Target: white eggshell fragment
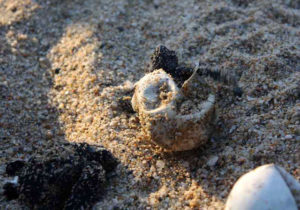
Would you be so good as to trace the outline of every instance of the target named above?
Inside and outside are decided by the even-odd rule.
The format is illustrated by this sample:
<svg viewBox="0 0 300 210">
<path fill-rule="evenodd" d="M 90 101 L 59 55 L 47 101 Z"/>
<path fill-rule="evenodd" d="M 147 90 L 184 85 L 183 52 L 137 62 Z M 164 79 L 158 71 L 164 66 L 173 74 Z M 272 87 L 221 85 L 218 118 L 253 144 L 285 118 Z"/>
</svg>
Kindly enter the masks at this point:
<svg viewBox="0 0 300 210">
<path fill-rule="evenodd" d="M 132 105 L 134 110 L 140 113 L 151 114 L 165 113 L 166 112 L 170 117 L 175 115 L 175 108 L 176 102 L 181 96 L 180 92 L 175 83 L 169 74 L 162 70 L 158 70 L 146 75 L 136 84 L 135 91 L 132 101 Z M 164 96 L 160 93 L 165 92 Z"/>
<path fill-rule="evenodd" d="M 289 188 L 297 204 L 298 208 L 299 210 L 300 208 L 300 183 L 291 175 L 285 171 L 282 167 L 276 166 L 278 170 L 282 176 Z"/>
<path fill-rule="evenodd" d="M 289 186 L 282 175 L 282 173 L 286 174 L 288 173 L 273 164 L 269 164 L 257 168 L 251 171 L 239 178 L 229 195 L 226 205 L 225 209 L 228 210 L 294 210 L 298 210 L 296 200 Z M 291 176 L 286 176 L 289 181 L 290 185 L 299 185 L 295 179 Z M 297 191 L 297 186 L 292 189 Z M 280 172 L 281 169 L 284 172 Z"/>
<path fill-rule="evenodd" d="M 142 126 L 142 131 L 147 139 L 169 150 L 178 151 L 189 150 L 197 147 L 205 143 L 208 139 L 211 132 L 212 125 L 211 121 L 214 119 L 215 103 L 215 98 L 212 94 L 208 96 L 207 100 L 200 104 L 199 103 L 200 111 L 195 112 L 183 115 L 180 112 L 179 108 L 184 100 L 184 97 L 181 90 L 177 86 L 172 77 L 163 70 L 160 69 L 146 75 L 138 82 L 136 83 L 135 90 L 132 100 L 133 109 L 138 112 L 140 121 Z"/>
</svg>

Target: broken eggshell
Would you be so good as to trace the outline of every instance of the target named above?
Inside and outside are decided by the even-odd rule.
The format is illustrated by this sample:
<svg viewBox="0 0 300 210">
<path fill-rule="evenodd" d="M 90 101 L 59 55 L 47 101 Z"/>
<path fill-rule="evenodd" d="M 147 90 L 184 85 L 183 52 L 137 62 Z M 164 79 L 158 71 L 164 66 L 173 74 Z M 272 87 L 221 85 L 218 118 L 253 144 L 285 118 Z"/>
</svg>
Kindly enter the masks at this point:
<svg viewBox="0 0 300 210">
<path fill-rule="evenodd" d="M 207 100 L 202 103 L 200 111 L 186 115 L 182 115 L 178 109 L 185 98 L 182 90 L 178 88 L 172 77 L 162 69 L 160 69 L 146 75 L 139 81 L 135 84 L 135 91 L 132 100 L 133 109 L 138 112 L 140 121 L 142 126 L 142 130 L 146 137 L 158 145 L 172 151 L 180 151 L 193 149 L 205 143 L 208 139 L 212 130 L 213 121 L 215 117 L 215 97 L 212 93 L 208 96 Z"/>
<path fill-rule="evenodd" d="M 266 210 L 270 209 L 275 210 L 285 209 L 286 210 L 297 210 L 300 206 L 300 184 L 289 174 L 282 168 L 273 164 L 269 164 L 267 165 L 261 166 L 251 171 L 239 178 L 231 191 L 227 200 L 225 210 L 254 210 L 258 209 L 262 210 Z"/>
</svg>

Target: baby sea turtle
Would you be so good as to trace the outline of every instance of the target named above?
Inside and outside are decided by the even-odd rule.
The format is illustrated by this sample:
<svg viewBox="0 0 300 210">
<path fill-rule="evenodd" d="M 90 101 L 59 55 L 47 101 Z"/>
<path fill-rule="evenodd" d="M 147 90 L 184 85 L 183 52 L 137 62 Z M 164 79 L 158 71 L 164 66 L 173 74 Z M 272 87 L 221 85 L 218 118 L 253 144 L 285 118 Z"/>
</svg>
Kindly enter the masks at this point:
<svg viewBox="0 0 300 210">
<path fill-rule="evenodd" d="M 7 165 L 6 172 L 8 176 L 15 176 L 16 182 L 9 182 L 4 185 L 4 194 L 9 200 L 16 199 L 27 206 L 31 209 L 89 209 L 105 195 L 105 187 L 108 173 L 113 171 L 117 164 L 117 162 L 110 152 L 101 147 L 91 146 L 86 143 L 73 145 L 69 144 L 68 155 L 64 158 L 57 156 L 48 157 L 44 160 L 32 159 L 28 161 L 16 161 Z"/>
<path fill-rule="evenodd" d="M 194 149 L 207 142 L 214 130 L 214 126 L 217 118 L 216 111 L 216 95 L 213 89 L 203 77 L 215 75 L 216 79 L 221 79 L 225 77 L 221 73 L 218 77 L 218 72 L 213 72 L 208 70 L 200 72 L 198 65 L 193 70 L 188 67 L 178 65 L 178 60 L 174 51 L 170 51 L 165 47 L 160 45 L 156 48 L 154 53 L 151 57 L 151 66 L 150 73 L 147 74 L 135 84 L 134 94 L 132 98 L 132 108 L 139 114 L 139 118 L 142 126 L 142 131 L 146 138 L 162 147 L 172 151 L 181 151 Z"/>
</svg>

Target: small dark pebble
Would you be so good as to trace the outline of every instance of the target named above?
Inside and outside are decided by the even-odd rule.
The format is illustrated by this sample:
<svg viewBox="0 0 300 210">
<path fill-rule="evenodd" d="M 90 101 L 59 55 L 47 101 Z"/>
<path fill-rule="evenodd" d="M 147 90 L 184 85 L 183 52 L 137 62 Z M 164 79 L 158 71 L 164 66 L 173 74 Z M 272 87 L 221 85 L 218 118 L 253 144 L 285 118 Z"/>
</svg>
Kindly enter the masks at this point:
<svg viewBox="0 0 300 210">
<path fill-rule="evenodd" d="M 106 43 L 101 43 L 100 45 L 100 49 L 103 49 L 106 45 Z"/>
<path fill-rule="evenodd" d="M 11 10 L 14 14 L 17 10 L 17 7 L 12 7 Z"/>
<path fill-rule="evenodd" d="M 60 70 L 60 68 L 56 68 L 55 70 L 55 74 L 59 74 Z"/>
<path fill-rule="evenodd" d="M 111 153 L 102 147 L 92 146 L 84 143 L 82 144 L 68 144 L 63 146 L 71 146 L 66 152 L 70 154 L 65 158 L 58 157 L 59 153 L 42 160 L 38 160 L 34 158 L 27 161 L 16 161 L 7 165 L 6 172 L 9 176 L 18 174 L 19 180 L 17 186 L 12 183 L 8 183 L 4 185 L 4 194 L 9 200 L 13 199 L 17 199 L 31 209 L 89 209 L 105 195 L 105 189 L 108 173 L 112 172 L 118 163 Z"/>
<path fill-rule="evenodd" d="M 233 90 L 234 95 L 240 97 L 243 95 L 243 91 L 242 88 L 238 87 L 234 87 Z"/>
<path fill-rule="evenodd" d="M 118 98 L 117 103 L 118 103 L 118 107 L 120 110 L 125 112 L 129 114 L 135 113 L 132 107 L 131 102 L 131 97 L 126 96 Z"/>
<path fill-rule="evenodd" d="M 232 2 L 236 5 L 240 7 L 247 7 L 251 2 L 252 4 L 253 0 L 232 0 Z"/>
<path fill-rule="evenodd" d="M 117 28 L 119 32 L 123 32 L 124 31 L 124 27 L 121 26 L 117 27 Z"/>
</svg>

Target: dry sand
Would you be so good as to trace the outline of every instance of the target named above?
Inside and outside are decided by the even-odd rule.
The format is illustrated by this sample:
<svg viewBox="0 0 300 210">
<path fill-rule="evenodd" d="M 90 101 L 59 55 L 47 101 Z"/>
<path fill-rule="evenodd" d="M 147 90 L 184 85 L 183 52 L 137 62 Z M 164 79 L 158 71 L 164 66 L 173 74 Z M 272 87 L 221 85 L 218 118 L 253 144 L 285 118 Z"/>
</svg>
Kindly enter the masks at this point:
<svg viewBox="0 0 300 210">
<path fill-rule="evenodd" d="M 104 145 L 109 150 L 120 160 L 117 175 L 111 182 L 106 196 L 94 209 L 222 209 L 232 185 L 241 175 L 257 166 L 267 163 L 279 164 L 300 181 L 300 24 L 300 0 L 230 0 L 224 1 L 176 0 L 172 1 L 154 0 L 139 1 L 135 0 L 47 0 L 0 0 L 0 172 L 0 189 L 7 178 L 4 173 L 6 163 L 14 160 L 47 155 L 53 153 L 67 141 Z M 189 64 L 199 61 L 211 68 L 237 75 L 240 85 L 244 92 L 241 98 L 232 95 L 229 87 L 220 82 L 219 120 L 215 135 L 207 145 L 194 151 L 175 153 L 167 152 L 145 141 L 141 133 L 137 114 L 131 112 L 120 100 L 128 95 L 132 84 L 143 76 L 151 54 L 158 44 L 163 44 L 176 51 L 180 61 Z M 0 209 L 18 209 L 23 208 L 15 201 L 6 201 L 4 197 L 0 197 Z"/>
</svg>

